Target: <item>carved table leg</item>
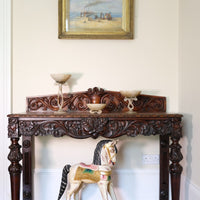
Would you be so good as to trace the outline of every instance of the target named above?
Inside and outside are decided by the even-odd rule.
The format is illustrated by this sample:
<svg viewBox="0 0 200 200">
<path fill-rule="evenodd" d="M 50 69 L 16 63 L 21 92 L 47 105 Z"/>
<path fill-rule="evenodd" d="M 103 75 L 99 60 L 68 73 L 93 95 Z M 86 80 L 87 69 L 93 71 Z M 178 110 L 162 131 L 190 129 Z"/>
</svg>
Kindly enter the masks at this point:
<svg viewBox="0 0 200 200">
<path fill-rule="evenodd" d="M 172 142 L 170 146 L 171 151 L 170 152 L 170 159 L 172 163 L 171 164 L 169 170 L 170 170 L 171 178 L 171 184 L 172 196 L 172 200 L 179 200 L 180 192 L 180 182 L 182 170 L 183 169 L 181 165 L 179 163 L 183 158 L 183 157 L 180 150 L 181 148 L 181 144 L 180 146 L 179 141 L 182 135 L 180 121 L 176 120 L 173 121 L 175 121 L 174 126 L 174 131 L 171 137 Z"/>
<path fill-rule="evenodd" d="M 169 198 L 169 165 L 169 136 L 165 135 L 166 136 L 160 136 L 160 195 L 159 199 L 162 200 L 168 200 Z"/>
<path fill-rule="evenodd" d="M 179 200 L 180 192 L 180 180 L 182 171 L 182 167 L 179 163 L 182 159 L 183 157 L 180 151 L 182 145 L 178 144 L 179 139 L 173 138 L 172 139 L 172 144 L 170 146 L 171 150 L 170 155 L 170 159 L 172 162 L 171 166 L 170 164 L 171 181 L 172 196 L 172 200 Z"/>
<path fill-rule="evenodd" d="M 22 144 L 23 148 L 23 200 L 32 200 L 32 137 L 30 136 L 23 136 L 23 140 Z"/>
<path fill-rule="evenodd" d="M 11 162 L 11 164 L 8 169 L 10 174 L 11 186 L 11 190 L 12 200 L 19 200 L 20 198 L 20 180 L 21 170 L 22 168 L 19 162 L 22 160 L 22 155 L 20 151 L 21 145 L 18 144 L 19 138 L 11 138 L 11 142 L 12 142 L 9 148 L 10 148 L 10 152 L 8 156 L 8 158 Z"/>
</svg>

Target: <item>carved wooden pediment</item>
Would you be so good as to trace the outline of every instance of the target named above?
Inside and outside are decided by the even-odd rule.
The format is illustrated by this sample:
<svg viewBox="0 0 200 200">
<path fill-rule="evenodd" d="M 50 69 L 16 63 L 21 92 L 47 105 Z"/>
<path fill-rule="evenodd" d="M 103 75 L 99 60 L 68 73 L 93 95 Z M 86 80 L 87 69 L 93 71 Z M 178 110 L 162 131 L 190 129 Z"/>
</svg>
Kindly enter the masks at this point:
<svg viewBox="0 0 200 200">
<path fill-rule="evenodd" d="M 96 88 L 91 88 L 86 91 L 82 92 L 66 93 L 64 95 L 64 102 L 63 109 L 67 111 L 88 111 L 87 103 L 93 103 L 94 99 L 98 99 L 100 104 L 105 102 L 106 106 L 103 112 L 118 112 L 127 111 L 127 103 L 122 96 L 119 91 L 108 91 L 101 88 L 94 87 Z M 138 101 L 133 101 L 134 106 L 134 110 L 138 112 L 166 112 L 166 98 L 158 96 L 145 95 L 141 94 L 143 95 L 138 96 Z M 58 110 L 57 101 L 57 95 L 49 95 L 51 96 L 33 97 L 27 97 L 27 112 L 43 112 L 56 111 Z"/>
</svg>

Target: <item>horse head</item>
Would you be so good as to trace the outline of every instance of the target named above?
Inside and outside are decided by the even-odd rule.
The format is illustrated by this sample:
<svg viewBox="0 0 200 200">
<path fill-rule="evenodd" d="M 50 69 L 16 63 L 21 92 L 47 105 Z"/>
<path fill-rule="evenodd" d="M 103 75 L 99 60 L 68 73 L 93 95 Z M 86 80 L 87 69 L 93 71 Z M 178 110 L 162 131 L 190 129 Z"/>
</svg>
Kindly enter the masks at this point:
<svg viewBox="0 0 200 200">
<path fill-rule="evenodd" d="M 118 140 L 112 140 L 110 141 L 103 146 L 104 152 L 103 149 L 101 153 L 102 161 L 103 159 L 105 165 L 113 166 L 116 162 L 117 150 L 116 143 L 117 145 Z"/>
</svg>

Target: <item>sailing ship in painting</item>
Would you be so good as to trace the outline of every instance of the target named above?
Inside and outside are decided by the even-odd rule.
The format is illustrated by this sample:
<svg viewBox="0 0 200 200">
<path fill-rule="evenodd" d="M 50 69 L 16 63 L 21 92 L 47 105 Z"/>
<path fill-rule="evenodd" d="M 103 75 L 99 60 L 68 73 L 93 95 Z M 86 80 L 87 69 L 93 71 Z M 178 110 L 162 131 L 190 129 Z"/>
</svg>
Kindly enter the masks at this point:
<svg viewBox="0 0 200 200">
<path fill-rule="evenodd" d="M 72 0 L 74 1 L 70 1 L 70 13 L 68 21 L 69 23 L 69 28 L 72 30 L 84 30 L 84 32 L 87 28 L 89 31 L 116 31 L 121 29 L 122 15 L 122 0 Z"/>
<path fill-rule="evenodd" d="M 80 14 L 80 18 L 84 20 L 84 22 L 92 20 L 97 20 L 99 23 L 99 20 L 112 20 L 112 17 L 111 12 L 107 13 L 103 13 L 102 11 L 99 15 L 99 17 L 97 13 L 93 12 L 83 11 L 85 12 L 81 12 Z"/>
</svg>

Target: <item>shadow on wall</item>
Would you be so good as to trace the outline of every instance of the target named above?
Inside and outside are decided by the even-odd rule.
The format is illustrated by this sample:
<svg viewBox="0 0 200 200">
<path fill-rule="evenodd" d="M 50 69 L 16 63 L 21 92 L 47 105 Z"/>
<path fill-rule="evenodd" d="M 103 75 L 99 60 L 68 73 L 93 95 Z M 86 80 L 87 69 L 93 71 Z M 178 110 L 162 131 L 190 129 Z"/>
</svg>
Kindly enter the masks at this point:
<svg viewBox="0 0 200 200">
<path fill-rule="evenodd" d="M 149 152 L 148 145 L 149 144 L 150 144 L 155 148 L 157 148 L 153 150 L 159 152 L 159 136 L 145 136 L 139 135 L 136 137 L 132 137 L 124 136 L 120 137 L 120 140 L 118 144 L 119 151 L 117 157 L 117 163 L 116 168 L 123 169 L 140 169 L 146 167 L 148 167 L 143 165 L 143 159 L 142 159 L 144 154 L 152 153 L 153 152 Z M 148 142 L 147 140 L 148 138 Z"/>
<path fill-rule="evenodd" d="M 73 88 L 76 84 L 77 86 L 78 81 L 82 76 L 84 74 L 78 73 L 68 73 L 72 75 L 71 76 L 69 80 L 67 81 L 69 90 L 63 91 L 64 93 L 68 93 L 73 91 Z"/>
<path fill-rule="evenodd" d="M 192 174 L 192 165 L 191 167 L 192 159 L 192 145 L 191 145 L 193 137 L 193 128 L 192 119 L 192 115 L 186 114 L 184 114 L 183 123 L 183 136 L 185 148 L 185 156 L 184 154 L 185 162 L 185 166 L 182 167 L 186 169 L 184 169 L 186 174 L 186 178 L 183 188 L 184 186 L 185 191 L 184 193 L 184 197 L 182 197 L 186 200 L 189 200 L 190 195 L 189 192 L 190 190 L 189 185 L 187 180 L 189 179 L 190 181 Z"/>
<path fill-rule="evenodd" d="M 38 136 L 38 140 L 37 141 L 42 144 L 42 147 L 38 156 L 37 154 L 36 156 L 40 157 L 39 158 L 38 160 L 39 164 L 38 162 L 39 166 L 41 166 L 43 168 L 47 168 L 53 164 L 53 162 L 49 151 L 48 144 L 50 140 L 51 142 L 51 138 L 52 136 L 47 137 L 46 135 L 46 137 L 40 136 Z M 34 169 L 35 167 L 35 160 L 34 162 Z M 35 157 L 35 156 L 34 154 L 34 159 Z"/>
</svg>

